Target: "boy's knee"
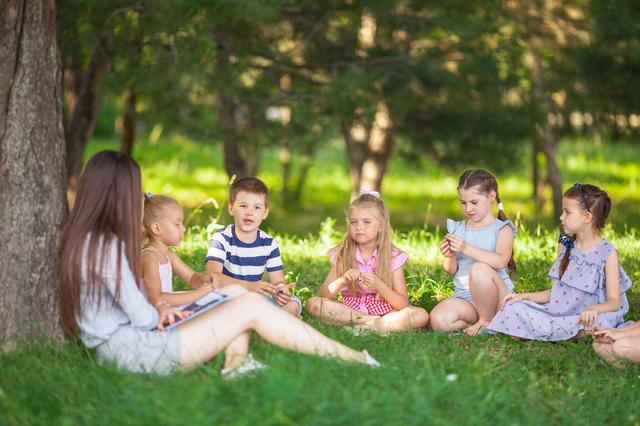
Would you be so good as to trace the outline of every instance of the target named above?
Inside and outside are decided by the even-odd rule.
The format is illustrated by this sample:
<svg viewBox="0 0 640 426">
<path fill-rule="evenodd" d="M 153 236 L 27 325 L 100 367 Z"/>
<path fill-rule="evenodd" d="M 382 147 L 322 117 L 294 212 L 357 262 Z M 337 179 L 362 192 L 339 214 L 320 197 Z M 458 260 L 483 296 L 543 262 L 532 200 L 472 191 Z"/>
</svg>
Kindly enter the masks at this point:
<svg viewBox="0 0 640 426">
<path fill-rule="evenodd" d="M 305 307 L 306 311 L 310 314 L 314 316 L 319 316 L 321 312 L 323 300 L 323 298 L 319 297 L 316 296 L 311 298 L 306 302 Z"/>
</svg>

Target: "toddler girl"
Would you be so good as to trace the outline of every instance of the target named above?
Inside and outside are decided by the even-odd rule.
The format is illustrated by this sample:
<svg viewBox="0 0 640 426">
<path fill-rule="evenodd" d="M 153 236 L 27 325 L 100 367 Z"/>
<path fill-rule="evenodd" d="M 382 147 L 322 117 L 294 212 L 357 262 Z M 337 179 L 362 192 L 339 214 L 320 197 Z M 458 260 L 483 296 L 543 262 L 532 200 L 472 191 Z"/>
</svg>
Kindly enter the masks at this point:
<svg viewBox="0 0 640 426">
<path fill-rule="evenodd" d="M 341 324 L 352 324 L 361 329 L 371 329 L 380 333 L 400 332 L 425 326 L 430 318 L 424 309 L 409 305 L 406 283 L 404 277 L 403 266 L 408 258 L 407 254 L 392 245 L 388 210 L 377 192 L 370 191 L 364 193 L 352 202 L 348 211 L 348 232 L 340 245 L 329 251 L 332 266 L 320 290 L 320 296 L 311 298 L 305 307 L 313 315 L 328 323 Z M 339 293 L 342 297 L 341 301 L 334 300 Z"/>
<path fill-rule="evenodd" d="M 624 315 L 629 308 L 625 292 L 631 287 L 631 282 L 620 266 L 617 249 L 600 235 L 610 211 L 611 201 L 607 193 L 596 186 L 576 184 L 565 192 L 562 200 L 563 212 L 560 219 L 565 235 L 561 236 L 558 251 L 558 257 L 548 275 L 554 282 L 551 288 L 540 292 L 511 294 L 504 298 L 503 307 L 488 326 L 488 330 L 527 339 L 550 341 L 566 340 L 590 332 L 594 326 L 618 327 L 622 324 Z"/>
<path fill-rule="evenodd" d="M 444 257 L 442 265 L 445 271 L 454 277 L 455 292 L 453 296 L 439 303 L 431 313 L 431 328 L 436 331 L 452 332 L 462 330 L 469 335 L 475 335 L 483 330 L 494 316 L 503 298 L 513 290 L 513 284 L 507 271 L 515 272 L 515 264 L 513 260 L 513 243 L 516 233 L 516 229 L 512 222 L 506 219 L 503 206 L 500 200 L 497 181 L 493 175 L 482 169 L 466 170 L 459 179 L 458 192 L 461 205 L 466 220 L 460 221 L 447 220 L 448 233 L 438 246 Z M 498 204 L 498 218 L 494 216 L 492 209 L 494 201 Z"/>
</svg>

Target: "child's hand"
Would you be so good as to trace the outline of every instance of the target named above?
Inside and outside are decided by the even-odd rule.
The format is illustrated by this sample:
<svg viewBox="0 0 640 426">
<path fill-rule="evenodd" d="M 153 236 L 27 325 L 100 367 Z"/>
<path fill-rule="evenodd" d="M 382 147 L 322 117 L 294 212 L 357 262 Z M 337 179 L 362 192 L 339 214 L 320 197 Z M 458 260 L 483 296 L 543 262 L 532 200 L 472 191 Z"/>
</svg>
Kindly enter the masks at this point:
<svg viewBox="0 0 640 426">
<path fill-rule="evenodd" d="M 290 302 L 291 298 L 291 294 L 290 289 L 296 284 L 294 283 L 285 284 L 283 283 L 276 286 L 276 302 L 281 306 L 283 306 Z"/>
<path fill-rule="evenodd" d="M 589 330 L 593 326 L 597 319 L 598 315 L 598 311 L 594 309 L 587 307 L 581 313 L 578 323 L 582 325 Z"/>
<path fill-rule="evenodd" d="M 379 291 L 384 284 L 377 275 L 370 273 L 362 273 L 362 277 L 364 285 L 374 290 Z"/>
<path fill-rule="evenodd" d="M 461 252 L 466 248 L 466 241 L 462 237 L 452 234 L 446 234 L 445 239 L 449 241 L 449 246 L 452 251 L 456 253 Z"/>
<path fill-rule="evenodd" d="M 342 275 L 342 277 L 345 281 L 346 282 L 354 282 L 362 280 L 361 272 L 354 268 L 352 268 L 348 270 Z"/>
<path fill-rule="evenodd" d="M 172 307 L 167 303 L 163 301 L 160 301 L 164 303 L 159 303 L 155 306 L 159 314 L 159 320 L 157 326 L 158 330 L 162 332 L 164 331 L 164 326 L 168 324 L 174 324 L 177 318 L 185 318 L 191 315 L 192 311 L 181 311 Z"/>
<path fill-rule="evenodd" d="M 527 293 L 508 293 L 504 298 L 501 305 L 500 309 L 503 309 L 506 305 L 507 303 L 510 304 L 520 301 L 527 300 Z"/>
<path fill-rule="evenodd" d="M 265 295 L 270 297 L 276 290 L 275 286 L 267 282 L 261 281 L 252 282 L 247 285 L 247 289 L 250 291 Z"/>
<path fill-rule="evenodd" d="M 216 290 L 220 287 L 219 279 L 218 281 L 218 276 L 214 274 L 203 274 L 203 280 L 204 284 L 208 287 L 209 292 Z"/>
<path fill-rule="evenodd" d="M 452 251 L 450 242 L 449 240 L 445 238 L 440 242 L 439 247 L 441 254 L 446 257 L 452 257 L 456 254 Z"/>
</svg>

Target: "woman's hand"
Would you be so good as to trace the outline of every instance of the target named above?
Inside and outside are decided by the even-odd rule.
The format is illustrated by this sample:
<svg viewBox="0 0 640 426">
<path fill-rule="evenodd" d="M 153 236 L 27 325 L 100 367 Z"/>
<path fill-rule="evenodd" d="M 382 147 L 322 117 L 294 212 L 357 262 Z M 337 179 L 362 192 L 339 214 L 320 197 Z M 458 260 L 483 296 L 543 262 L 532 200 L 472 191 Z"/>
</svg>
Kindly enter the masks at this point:
<svg viewBox="0 0 640 426">
<path fill-rule="evenodd" d="M 500 309 L 503 309 L 506 305 L 507 303 L 510 304 L 514 303 L 519 301 L 528 300 L 528 293 L 508 293 L 503 299 Z"/>
<path fill-rule="evenodd" d="M 451 257 L 455 256 L 455 252 L 451 249 L 451 245 L 450 241 L 446 238 L 441 241 L 439 245 L 439 249 L 442 255 L 446 257 Z"/>
<path fill-rule="evenodd" d="M 605 327 L 596 327 L 593 333 L 597 341 L 603 343 L 612 343 L 620 338 L 620 332 L 621 331 Z"/>
<path fill-rule="evenodd" d="M 463 251 L 466 247 L 466 241 L 461 237 L 454 234 L 446 234 L 445 239 L 449 241 L 449 246 L 451 250 L 455 253 L 458 253 Z"/>
<path fill-rule="evenodd" d="M 164 332 L 164 326 L 174 324 L 177 318 L 181 318 L 180 319 L 188 317 L 193 312 L 189 311 L 181 311 L 172 307 L 165 301 L 161 300 L 155 306 L 159 314 L 159 320 L 157 325 L 158 331 Z"/>
<path fill-rule="evenodd" d="M 592 308 L 588 307 L 581 312 L 581 314 L 577 324 L 583 325 L 586 329 L 590 329 L 595 323 L 597 319 L 598 315 L 598 311 Z"/>
</svg>

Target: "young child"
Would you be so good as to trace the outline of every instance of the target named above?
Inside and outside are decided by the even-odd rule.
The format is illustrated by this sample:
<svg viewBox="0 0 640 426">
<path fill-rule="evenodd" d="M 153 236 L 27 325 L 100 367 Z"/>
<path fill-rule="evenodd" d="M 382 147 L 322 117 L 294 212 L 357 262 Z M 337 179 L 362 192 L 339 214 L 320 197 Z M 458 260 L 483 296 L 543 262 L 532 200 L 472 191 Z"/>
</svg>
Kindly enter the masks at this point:
<svg viewBox="0 0 640 426">
<path fill-rule="evenodd" d="M 332 266 L 320 290 L 320 296 L 309 299 L 306 305 L 308 312 L 326 322 L 343 325 L 352 324 L 361 329 L 370 329 L 381 333 L 400 332 L 425 326 L 429 318 L 428 313 L 422 308 L 410 306 L 409 303 L 403 267 L 408 258 L 407 254 L 392 245 L 388 210 L 378 194 L 372 191 L 364 193 L 352 202 L 348 211 L 348 232 L 340 245 L 329 251 Z M 340 293 L 342 297 L 341 301 L 333 300 Z"/>
<path fill-rule="evenodd" d="M 467 220 L 457 221 L 447 220 L 448 233 L 438 246 L 444 257 L 442 266 L 447 273 L 454 276 L 455 291 L 453 296 L 439 303 L 431 312 L 431 328 L 435 331 L 452 332 L 461 330 L 472 336 L 482 331 L 495 315 L 503 298 L 514 289 L 508 271 L 515 272 L 515 264 L 513 260 L 513 243 L 516 233 L 516 229 L 512 222 L 506 219 L 503 206 L 500 200 L 497 181 L 491 173 L 481 169 L 465 171 L 460 177 L 457 189 L 462 209 Z M 498 218 L 494 216 L 492 209 L 494 201 L 497 202 Z"/>
<path fill-rule="evenodd" d="M 217 275 L 196 273 L 177 256 L 170 248 L 178 245 L 182 240 L 185 229 L 183 223 L 183 211 L 177 201 L 170 197 L 162 195 L 146 193 L 144 202 L 143 229 L 149 244 L 141 251 L 142 280 L 147 299 L 155 306 L 163 304 L 173 307 L 178 307 L 194 302 L 219 286 Z M 250 333 L 244 333 L 230 343 L 225 349 L 225 360 L 222 372 L 223 376 L 232 378 L 264 367 L 264 365 L 253 358 L 248 352 Z M 194 291 L 173 292 L 172 283 L 173 271 L 192 287 Z M 229 293 L 228 287 L 221 292 Z"/>
<path fill-rule="evenodd" d="M 228 288 L 239 292 L 236 297 L 168 331 L 162 326 L 174 316 L 185 316 L 167 304 L 150 305 L 140 290 L 140 247 L 142 204 L 142 189 L 139 165 L 126 154 L 112 151 L 103 151 L 93 156 L 87 164 L 79 180 L 75 203 L 62 229 L 60 256 L 59 304 L 62 323 L 70 335 L 79 336 L 87 348 L 94 348 L 98 360 L 114 363 L 127 371 L 166 373 L 179 369 L 185 369 L 210 360 L 220 351 L 241 335 L 255 331 L 268 342 L 290 350 L 372 365 L 379 365 L 366 351 L 358 352 L 326 337 L 305 323 L 275 307 L 254 293 L 250 293 L 237 285 Z"/>
<path fill-rule="evenodd" d="M 595 338 L 593 345 L 595 352 L 604 360 L 616 366 L 621 366 L 621 362 L 626 360 L 636 363 L 640 363 L 640 321 L 634 324 L 623 328 L 614 329 L 605 327 L 596 327 L 594 332 Z"/>
<path fill-rule="evenodd" d="M 206 272 L 210 274 L 219 274 L 221 285 L 238 284 L 253 292 L 261 294 L 274 304 L 292 315 L 299 316 L 302 308 L 302 302 L 290 292 L 291 284 L 286 284 L 280 252 L 276 240 L 258 228 L 269 212 L 269 194 L 267 186 L 260 180 L 254 177 L 247 177 L 235 180 L 230 189 L 228 210 L 234 219 L 234 225 L 230 225 L 215 234 L 211 240 L 206 259 Z M 269 273 L 269 282 L 262 281 L 265 270 Z"/>
<path fill-rule="evenodd" d="M 565 235 L 560 238 L 558 257 L 548 275 L 554 281 L 551 289 L 539 292 L 510 294 L 504 298 L 502 309 L 488 326 L 489 331 L 502 333 L 521 338 L 548 341 L 557 341 L 579 337 L 593 330 L 594 326 L 615 328 L 623 324 L 623 317 L 629 307 L 625 292 L 630 288 L 631 282 L 620 266 L 616 248 L 600 235 L 611 209 L 611 201 L 607 193 L 594 185 L 575 184 L 563 194 L 563 212 L 560 219 Z"/>
<path fill-rule="evenodd" d="M 141 250 L 142 279 L 148 300 L 154 305 L 167 302 L 169 306 L 177 307 L 191 303 L 201 298 L 218 287 L 216 276 L 197 273 L 181 260 L 170 248 L 179 245 L 182 240 L 185 230 L 183 223 L 183 211 L 177 201 L 170 197 L 162 195 L 145 193 L 143 224 L 144 233 L 148 241 L 148 245 Z M 173 292 L 172 283 L 173 270 L 182 279 L 190 285 L 196 291 Z"/>
</svg>

